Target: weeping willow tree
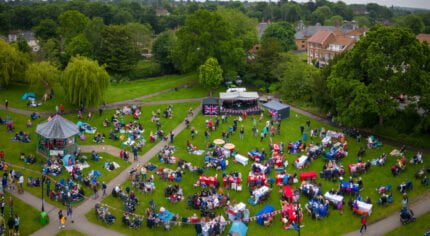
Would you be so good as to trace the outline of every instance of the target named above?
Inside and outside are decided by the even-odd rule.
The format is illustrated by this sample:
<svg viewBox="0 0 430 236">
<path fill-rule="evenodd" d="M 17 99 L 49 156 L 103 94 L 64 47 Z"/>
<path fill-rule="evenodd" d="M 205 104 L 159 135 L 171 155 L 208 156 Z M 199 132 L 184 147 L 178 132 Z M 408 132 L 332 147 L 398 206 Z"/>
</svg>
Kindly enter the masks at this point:
<svg viewBox="0 0 430 236">
<path fill-rule="evenodd" d="M 4 41 L 0 39 L 0 88 L 8 85 L 11 81 L 16 80 L 22 79 L 27 63 L 26 56 L 15 48 Z"/>
<path fill-rule="evenodd" d="M 45 61 L 41 62 L 35 63 L 30 64 L 25 73 L 26 78 L 34 88 L 43 88 L 45 89 L 45 93 L 49 95 L 52 91 L 53 85 L 58 82 L 60 74 L 59 70 L 49 62 Z"/>
<path fill-rule="evenodd" d="M 62 81 L 67 101 L 74 105 L 79 105 L 81 104 L 86 107 L 100 104 L 109 85 L 109 76 L 102 65 L 101 67 L 97 62 L 82 56 L 78 56 L 72 58 L 64 71 Z"/>
</svg>

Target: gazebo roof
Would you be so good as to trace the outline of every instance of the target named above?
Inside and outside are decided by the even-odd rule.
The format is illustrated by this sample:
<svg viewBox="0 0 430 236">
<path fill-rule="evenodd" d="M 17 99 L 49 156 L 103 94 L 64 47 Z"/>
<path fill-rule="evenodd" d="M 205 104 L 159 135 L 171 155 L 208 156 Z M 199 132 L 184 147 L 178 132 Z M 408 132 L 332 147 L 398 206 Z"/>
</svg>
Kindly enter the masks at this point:
<svg viewBox="0 0 430 236">
<path fill-rule="evenodd" d="M 278 111 L 286 108 L 289 108 L 289 106 L 285 104 L 281 103 L 280 102 L 275 100 L 272 100 L 268 102 L 264 104 L 263 103 L 263 107 L 267 107 L 266 108 Z"/>
<path fill-rule="evenodd" d="M 36 129 L 36 132 L 40 135 L 46 138 L 53 139 L 65 139 L 75 135 L 79 133 L 79 129 L 77 125 L 59 115 L 55 115 L 50 121 L 46 121 L 38 125 Z"/>
</svg>

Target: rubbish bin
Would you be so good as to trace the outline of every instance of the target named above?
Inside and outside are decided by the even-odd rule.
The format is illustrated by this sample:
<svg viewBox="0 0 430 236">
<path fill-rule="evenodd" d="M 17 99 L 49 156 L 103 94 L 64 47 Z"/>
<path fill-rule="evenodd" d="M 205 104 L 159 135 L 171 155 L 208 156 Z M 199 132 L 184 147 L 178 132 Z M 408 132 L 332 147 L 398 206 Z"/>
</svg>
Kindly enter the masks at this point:
<svg viewBox="0 0 430 236">
<path fill-rule="evenodd" d="M 43 225 L 47 224 L 48 215 L 46 215 L 48 214 L 44 211 L 40 213 L 40 221 L 41 225 Z"/>
</svg>

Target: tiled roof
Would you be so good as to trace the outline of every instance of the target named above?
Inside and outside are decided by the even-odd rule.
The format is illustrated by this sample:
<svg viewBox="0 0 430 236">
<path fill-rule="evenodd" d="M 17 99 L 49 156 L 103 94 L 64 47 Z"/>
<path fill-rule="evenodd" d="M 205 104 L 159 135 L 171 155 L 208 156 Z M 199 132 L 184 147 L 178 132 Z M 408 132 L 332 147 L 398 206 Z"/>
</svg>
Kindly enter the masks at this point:
<svg viewBox="0 0 430 236">
<path fill-rule="evenodd" d="M 315 43 L 323 44 L 326 39 L 334 32 L 323 30 L 316 32 L 312 37 L 308 39 L 308 42 Z"/>
<path fill-rule="evenodd" d="M 420 34 L 415 37 L 421 42 L 424 42 L 425 41 L 430 44 L 430 34 Z"/>
<path fill-rule="evenodd" d="M 337 28 L 333 26 L 324 26 L 316 25 L 314 26 L 308 26 L 306 27 L 302 30 L 297 31 L 295 34 L 295 39 L 304 39 L 312 36 L 317 32 L 323 30 L 329 31 L 333 31 Z"/>
</svg>

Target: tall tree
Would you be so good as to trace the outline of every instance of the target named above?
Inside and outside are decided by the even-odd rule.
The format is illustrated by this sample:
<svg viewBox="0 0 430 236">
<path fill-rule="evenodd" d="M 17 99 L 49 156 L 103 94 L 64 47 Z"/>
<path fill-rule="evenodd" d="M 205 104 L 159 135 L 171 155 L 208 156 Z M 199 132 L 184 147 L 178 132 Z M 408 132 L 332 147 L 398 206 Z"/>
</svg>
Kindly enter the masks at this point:
<svg viewBox="0 0 430 236">
<path fill-rule="evenodd" d="M 424 44 L 419 43 L 414 34 L 405 28 L 389 27 L 377 27 L 368 32 L 368 34 L 356 44 L 354 48 L 348 52 L 336 62 L 328 79 L 328 88 L 331 96 L 335 103 L 335 109 L 341 122 L 346 124 L 355 125 L 364 125 L 366 121 L 369 117 L 374 116 L 379 118 L 379 124 L 383 124 L 385 119 L 387 119 L 394 115 L 399 105 L 396 99 L 400 94 L 405 94 L 409 97 L 420 96 L 421 92 L 421 85 L 426 84 L 426 78 L 428 78 L 430 64 L 428 58 L 425 54 L 429 50 L 424 48 Z"/>
<path fill-rule="evenodd" d="M 72 58 L 64 71 L 62 79 L 62 83 L 65 93 L 67 101 L 74 105 L 79 105 L 81 104 L 86 107 L 93 105 L 97 105 L 101 103 L 104 97 L 106 91 L 109 85 L 109 76 L 105 69 L 95 61 L 81 56 Z"/>
<path fill-rule="evenodd" d="M 97 57 L 101 64 L 106 64 L 107 69 L 112 72 L 122 74 L 128 72 L 134 66 L 137 61 L 138 57 L 137 50 L 129 32 L 127 30 L 123 25 L 111 25 L 105 27 L 101 33 L 101 39 L 99 48 L 97 50 Z"/>
<path fill-rule="evenodd" d="M 296 49 L 295 39 L 294 38 L 295 31 L 292 25 L 286 22 L 277 22 L 272 24 L 265 30 L 265 31 L 262 37 L 263 42 L 264 41 L 268 38 L 275 38 L 281 43 L 283 51 L 287 51 Z"/>
<path fill-rule="evenodd" d="M 201 85 L 205 88 L 210 90 L 210 96 L 212 96 L 212 90 L 218 88 L 224 78 L 222 76 L 223 72 L 218 62 L 215 58 L 208 58 L 204 64 L 199 67 L 199 81 Z"/>
<path fill-rule="evenodd" d="M 44 88 L 46 93 L 49 94 L 51 93 L 53 85 L 58 82 L 60 73 L 60 71 L 48 61 L 41 61 L 43 62 L 38 62 L 30 64 L 27 69 L 25 74 L 26 78 L 34 88 L 39 88 L 41 87 Z"/>
<path fill-rule="evenodd" d="M 89 21 L 88 17 L 87 17 L 78 11 L 74 10 L 64 11 L 58 18 L 59 22 L 59 27 L 58 29 L 60 34 L 67 39 L 70 39 L 79 34 L 83 32 L 86 27 Z"/>
<path fill-rule="evenodd" d="M 92 51 L 92 55 L 96 54 L 97 49 L 100 45 L 101 39 L 101 35 L 102 31 L 105 26 L 105 25 L 102 18 L 98 17 L 94 17 L 87 25 L 83 33 L 84 33 L 85 37 L 91 45 Z"/>
<path fill-rule="evenodd" d="M 153 33 L 150 25 L 148 24 L 133 23 L 129 23 L 124 26 L 126 31 L 128 32 L 131 37 L 131 41 L 134 43 L 134 47 L 141 53 L 142 53 L 144 49 L 148 49 L 150 46 L 152 42 L 152 37 Z"/>
<path fill-rule="evenodd" d="M 152 51 L 154 58 L 155 61 L 161 65 L 161 68 L 164 73 L 171 73 L 175 71 L 175 67 L 173 57 L 173 51 L 177 42 L 177 38 L 174 32 L 172 31 L 166 31 L 157 36 L 153 44 Z"/>
<path fill-rule="evenodd" d="M 36 37 L 37 37 L 43 40 L 46 40 L 50 38 L 55 38 L 57 35 L 57 24 L 54 20 L 50 19 L 43 19 L 38 25 L 33 28 L 33 30 L 35 33 Z"/>
<path fill-rule="evenodd" d="M 66 55 L 69 57 L 73 57 L 74 56 L 79 55 L 87 57 L 91 57 L 93 56 L 92 51 L 92 46 L 90 42 L 88 40 L 83 33 L 82 33 L 78 35 L 69 40 L 65 48 Z"/>
<path fill-rule="evenodd" d="M 220 15 L 215 12 L 211 12 L 204 10 L 199 10 L 187 17 L 185 25 L 177 32 L 178 41 L 177 46 L 174 52 L 175 64 L 183 71 L 191 71 L 197 69 L 207 58 L 212 57 L 216 58 L 223 69 L 224 73 L 232 76 L 243 69 L 245 62 L 245 55 L 241 40 L 234 37 L 232 26 L 223 19 Z"/>
<path fill-rule="evenodd" d="M 4 41 L 0 39 L 0 65 L 2 65 L 0 68 L 0 87 L 7 86 L 10 82 L 14 80 L 18 80 L 23 78 L 23 73 L 27 65 L 27 61 L 25 55 L 15 48 Z"/>
</svg>

